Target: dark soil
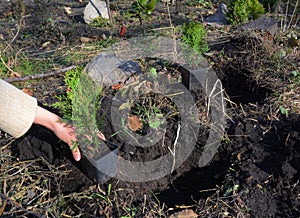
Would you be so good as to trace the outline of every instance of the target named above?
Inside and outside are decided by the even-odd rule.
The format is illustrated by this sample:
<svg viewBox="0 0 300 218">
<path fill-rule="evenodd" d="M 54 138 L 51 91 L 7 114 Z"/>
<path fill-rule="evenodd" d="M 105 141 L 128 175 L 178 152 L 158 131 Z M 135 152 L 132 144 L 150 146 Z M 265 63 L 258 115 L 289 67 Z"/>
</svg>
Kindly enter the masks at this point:
<svg viewBox="0 0 300 218">
<path fill-rule="evenodd" d="M 157 180 L 143 183 L 122 182 L 113 178 L 107 183 L 99 185 L 105 189 L 110 183 L 114 190 L 124 190 L 118 192 L 118 198 L 110 210 L 111 216 L 119 216 L 117 206 L 125 203 L 130 207 L 140 207 L 146 198 L 166 206 L 165 213 L 168 215 L 189 205 L 199 216 L 208 217 L 225 217 L 225 212 L 235 217 L 241 216 L 252 217 L 300 217 L 300 115 L 295 113 L 287 116 L 277 113 L 273 100 L 276 93 L 282 91 L 289 81 L 283 76 L 279 75 L 259 74 L 253 70 L 265 66 L 269 60 L 270 53 L 263 45 L 262 41 L 256 41 L 250 36 L 236 34 L 231 40 L 216 47 L 213 51 L 225 53 L 226 58 L 216 57 L 209 57 L 210 61 L 215 62 L 214 68 L 222 82 L 228 98 L 228 117 L 226 129 L 226 136 L 212 162 L 207 166 L 201 168 L 197 167 L 202 148 L 206 140 L 206 127 L 202 125 L 197 146 L 187 161 L 170 175 Z M 25 12 L 32 15 L 25 19 L 26 27 L 16 41 L 18 46 L 28 48 L 28 52 L 38 50 L 40 46 L 36 42 L 42 42 L 51 39 L 53 48 L 66 44 L 75 45 L 79 43 L 79 36 L 91 36 L 106 33 L 113 35 L 117 35 L 117 30 L 97 29 L 85 25 L 79 15 L 66 16 L 62 10 L 62 5 L 69 4 L 80 9 L 84 4 L 55 1 L 43 4 L 29 5 Z M 22 160 L 42 158 L 56 167 L 63 166 L 70 171 L 67 175 L 50 181 L 51 185 L 51 196 L 81 192 L 96 184 L 93 180 L 86 175 L 81 165 L 73 160 L 70 150 L 50 132 L 42 127 L 34 125 L 25 136 L 15 141 L 12 147 L 15 156 Z M 54 95 L 64 93 L 66 89 L 61 76 L 54 78 L 45 79 L 37 84 L 32 84 L 32 88 L 37 91 L 35 95 L 41 103 L 51 103 L 55 100 Z M 132 147 L 116 138 L 111 138 L 114 143 L 120 144 L 120 155 L 131 160 L 148 159 L 162 155 L 166 152 L 159 147 L 144 149 Z M 80 201 L 68 202 L 75 214 L 84 214 L 88 217 L 100 217 L 102 214 L 97 204 L 93 199 L 84 198 Z M 175 120 L 168 122 L 169 127 L 166 140 L 171 146 L 177 128 Z M 138 35 L 138 25 L 133 25 L 127 36 Z M 10 23 L 6 23 L 1 32 L 4 36 L 9 36 Z M 178 23 L 182 23 L 187 17 L 177 15 L 173 17 Z M 193 94 L 199 102 L 202 98 L 202 94 L 200 89 Z M 1 10 L 7 14 L 10 10 L 10 6 L 7 2 Z M 44 20 L 52 16 L 56 24 L 52 26 Z M 40 162 L 38 166 L 40 170 L 48 169 L 44 162 Z M 13 14 L 13 18 L 18 16 L 17 10 L 23 10 L 16 5 Z M 31 40 L 27 42 L 21 35 L 30 34 Z M 108 122 L 107 134 L 114 132 Z M 144 217 L 140 209 L 135 216 Z M 128 153 L 132 151 L 137 156 L 133 157 Z M 157 26 L 163 26 L 163 22 L 157 22 Z M 49 107 L 55 113 L 61 112 Z M 57 18 L 54 12 L 61 15 Z M 6 139 L 0 139 L 2 144 Z"/>
</svg>

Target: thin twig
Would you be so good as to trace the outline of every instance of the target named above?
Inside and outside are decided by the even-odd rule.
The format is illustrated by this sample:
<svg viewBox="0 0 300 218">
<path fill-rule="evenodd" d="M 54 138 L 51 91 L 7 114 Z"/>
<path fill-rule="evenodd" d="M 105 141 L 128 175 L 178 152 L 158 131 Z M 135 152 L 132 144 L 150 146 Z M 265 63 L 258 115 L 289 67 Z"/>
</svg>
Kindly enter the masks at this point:
<svg viewBox="0 0 300 218">
<path fill-rule="evenodd" d="M 106 2 L 108 13 L 109 18 L 110 22 L 111 26 L 112 24 L 112 17 L 110 7 L 110 1 L 108 0 L 106 0 Z"/>
<path fill-rule="evenodd" d="M 298 4 L 299 0 L 297 0 L 295 5 L 294 8 L 290 21 L 288 25 L 287 30 L 289 29 L 292 23 L 292 22 L 294 19 L 295 14 L 298 7 Z M 295 24 L 297 24 L 296 22 Z"/>
<path fill-rule="evenodd" d="M 3 194 L 0 193 L 0 196 L 6 200 L 7 200 L 13 205 L 19 208 L 24 212 L 28 214 L 33 215 L 33 216 L 41 218 L 44 217 L 43 215 L 30 211 L 26 209 L 19 203 L 13 200 L 7 196 Z"/>
<path fill-rule="evenodd" d="M 172 154 L 174 158 L 173 161 L 171 172 L 173 172 L 175 166 L 176 160 L 176 147 L 178 140 L 181 128 L 181 126 L 179 123 L 178 125 L 176 137 L 174 142 L 174 146 L 173 151 L 172 153 L 170 149 L 170 151 Z"/>
<path fill-rule="evenodd" d="M 289 6 L 289 0 L 288 0 L 286 4 L 286 10 L 284 20 L 283 32 L 284 31 L 286 30 L 287 19 Z"/>
<path fill-rule="evenodd" d="M 175 28 L 172 22 L 172 20 L 169 5 L 168 7 L 168 3 L 167 5 L 168 17 L 170 26 L 172 30 L 173 46 L 173 52 L 174 50 L 173 56 L 173 60 L 175 60 L 178 53 L 177 51 L 176 42 Z"/>
<path fill-rule="evenodd" d="M 12 69 L 11 70 L 10 66 L 7 65 L 2 56 L 0 52 L 0 59 L 2 63 L 11 73 L 16 74 L 18 73 L 16 72 Z"/>
<path fill-rule="evenodd" d="M 76 68 L 76 66 L 72 65 L 72 66 L 58 70 L 46 73 L 32 75 L 23 77 L 13 78 L 5 78 L 4 80 L 7 82 L 11 83 L 16 82 L 20 82 L 24 81 L 37 79 L 42 78 L 48 77 L 56 75 L 67 72 L 71 70 Z"/>
<path fill-rule="evenodd" d="M 17 31 L 13 38 L 3 51 L 3 53 L 7 51 L 6 50 L 9 48 L 7 47 L 11 47 L 11 45 L 16 39 L 19 34 L 19 33 L 21 29 L 22 24 L 24 17 L 23 15 L 22 15 L 18 25 L 17 27 Z"/>
<path fill-rule="evenodd" d="M 208 104 L 207 117 L 209 116 L 210 110 L 210 105 L 212 97 L 214 97 L 219 94 L 221 94 L 222 101 L 223 99 L 223 91 L 224 91 L 222 87 L 222 84 L 219 78 L 215 83 L 211 92 L 208 97 Z M 220 89 L 219 93 L 218 91 L 214 96 L 212 96 L 214 93 L 217 87 L 218 83 L 220 86 L 218 86 Z M 223 113 L 225 112 L 224 105 L 222 104 Z"/>
</svg>

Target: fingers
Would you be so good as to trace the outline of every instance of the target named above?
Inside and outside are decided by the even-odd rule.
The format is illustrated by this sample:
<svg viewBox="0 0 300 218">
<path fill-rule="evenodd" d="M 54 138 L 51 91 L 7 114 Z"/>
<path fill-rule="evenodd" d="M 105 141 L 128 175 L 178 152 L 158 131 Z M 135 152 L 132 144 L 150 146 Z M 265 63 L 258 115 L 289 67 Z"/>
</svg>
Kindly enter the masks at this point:
<svg viewBox="0 0 300 218">
<path fill-rule="evenodd" d="M 80 161 L 81 157 L 81 152 L 80 154 L 79 146 L 77 141 L 73 141 L 72 140 L 71 145 L 69 145 L 72 152 L 73 157 L 76 161 Z"/>
<path fill-rule="evenodd" d="M 76 161 L 80 161 L 81 159 L 81 155 L 79 149 L 74 150 L 72 152 L 73 156 Z"/>
<path fill-rule="evenodd" d="M 103 136 L 103 132 L 102 134 L 98 129 L 97 131 L 97 136 L 101 139 L 105 141 L 106 139 L 104 135 Z"/>
<path fill-rule="evenodd" d="M 70 146 L 70 148 L 72 152 L 73 156 L 76 161 L 80 161 L 81 157 L 81 155 L 78 142 L 76 141 L 74 141 L 72 140 L 69 146 Z M 105 136 L 98 130 L 97 133 L 96 131 L 98 137 L 102 140 L 106 140 Z"/>
</svg>

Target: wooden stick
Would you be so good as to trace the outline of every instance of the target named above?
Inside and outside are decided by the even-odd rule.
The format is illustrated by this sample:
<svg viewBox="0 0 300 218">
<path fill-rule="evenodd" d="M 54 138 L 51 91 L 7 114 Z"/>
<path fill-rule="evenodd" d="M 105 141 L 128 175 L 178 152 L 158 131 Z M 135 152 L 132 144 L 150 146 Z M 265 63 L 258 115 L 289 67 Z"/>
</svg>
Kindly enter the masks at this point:
<svg viewBox="0 0 300 218">
<path fill-rule="evenodd" d="M 58 70 L 46 73 L 30 75 L 30 76 L 21 77 L 13 78 L 6 78 L 2 80 L 6 80 L 4 81 L 11 83 L 16 82 L 20 82 L 24 81 L 37 79 L 42 78 L 48 77 L 56 75 L 67 72 L 71 70 L 76 68 L 76 66 L 72 65 L 72 66 Z"/>
<path fill-rule="evenodd" d="M 110 1 L 108 0 L 106 0 L 107 10 L 108 8 L 108 14 L 110 22 L 110 25 L 112 25 L 112 17 L 110 7 Z"/>
</svg>

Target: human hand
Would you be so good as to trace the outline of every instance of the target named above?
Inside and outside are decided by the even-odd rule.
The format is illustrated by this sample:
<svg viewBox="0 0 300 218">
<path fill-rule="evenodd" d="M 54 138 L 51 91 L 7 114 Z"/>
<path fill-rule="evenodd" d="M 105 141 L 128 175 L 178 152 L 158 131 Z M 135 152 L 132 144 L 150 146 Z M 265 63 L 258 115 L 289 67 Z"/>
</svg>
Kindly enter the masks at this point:
<svg viewBox="0 0 300 218">
<path fill-rule="evenodd" d="M 59 118 L 54 121 L 53 119 L 53 128 L 51 129 L 57 137 L 66 143 L 67 143 L 71 150 L 74 158 L 78 162 L 81 158 L 79 147 L 76 136 L 74 131 L 74 127 L 61 121 L 61 119 Z"/>
<path fill-rule="evenodd" d="M 65 123 L 64 124 L 61 120 L 57 120 L 54 125 L 53 131 L 56 135 L 59 138 L 68 144 L 72 152 L 73 156 L 76 161 L 78 161 L 81 159 L 80 148 L 79 150 L 80 145 L 78 143 L 75 132 L 74 127 Z M 99 131 L 97 131 L 97 135 L 100 139 L 105 140 L 106 140 L 104 135 Z M 92 136 L 88 136 L 87 134 L 86 138 L 90 138 Z"/>
<path fill-rule="evenodd" d="M 74 127 L 63 122 L 62 122 L 60 117 L 53 113 L 43 108 L 38 106 L 34 123 L 45 126 L 47 128 L 53 131 L 56 136 L 63 141 L 68 144 L 72 152 L 73 156 L 76 161 L 79 161 L 81 158 L 79 147 L 76 136 L 74 131 Z M 103 140 L 105 140 L 105 136 L 100 132 L 97 132 L 98 137 Z"/>
</svg>

